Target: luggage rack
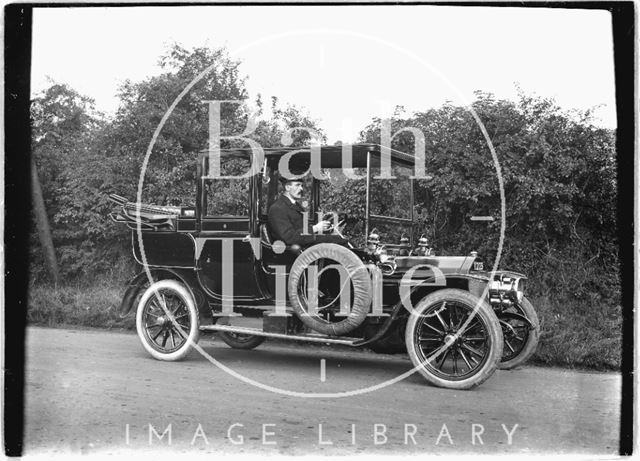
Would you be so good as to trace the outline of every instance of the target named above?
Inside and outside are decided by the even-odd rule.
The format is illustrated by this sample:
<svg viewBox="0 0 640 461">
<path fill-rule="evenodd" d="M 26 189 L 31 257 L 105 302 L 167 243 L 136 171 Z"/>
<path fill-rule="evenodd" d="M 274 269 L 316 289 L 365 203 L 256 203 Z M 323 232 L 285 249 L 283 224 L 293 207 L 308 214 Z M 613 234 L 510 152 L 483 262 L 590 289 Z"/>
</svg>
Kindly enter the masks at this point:
<svg viewBox="0 0 640 461">
<path fill-rule="evenodd" d="M 138 225 L 145 230 L 175 230 L 175 221 L 181 214 L 182 210 L 178 207 L 172 207 L 143 204 L 132 202 L 125 198 L 116 194 L 109 194 L 109 199 L 122 207 L 119 211 L 110 213 L 109 216 L 114 222 L 125 223 L 129 229 L 136 230 Z"/>
</svg>

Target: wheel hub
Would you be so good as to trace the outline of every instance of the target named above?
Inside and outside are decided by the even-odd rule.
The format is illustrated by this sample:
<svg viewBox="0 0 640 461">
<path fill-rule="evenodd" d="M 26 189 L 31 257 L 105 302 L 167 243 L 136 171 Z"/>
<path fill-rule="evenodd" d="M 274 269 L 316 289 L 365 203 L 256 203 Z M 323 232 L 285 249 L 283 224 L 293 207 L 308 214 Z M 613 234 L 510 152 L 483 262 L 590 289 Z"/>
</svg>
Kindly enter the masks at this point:
<svg viewBox="0 0 640 461">
<path fill-rule="evenodd" d="M 444 340 L 445 344 L 451 344 L 452 346 L 457 344 L 460 340 L 460 338 L 459 338 L 454 334 L 453 334 L 450 333 L 445 335 Z"/>
</svg>

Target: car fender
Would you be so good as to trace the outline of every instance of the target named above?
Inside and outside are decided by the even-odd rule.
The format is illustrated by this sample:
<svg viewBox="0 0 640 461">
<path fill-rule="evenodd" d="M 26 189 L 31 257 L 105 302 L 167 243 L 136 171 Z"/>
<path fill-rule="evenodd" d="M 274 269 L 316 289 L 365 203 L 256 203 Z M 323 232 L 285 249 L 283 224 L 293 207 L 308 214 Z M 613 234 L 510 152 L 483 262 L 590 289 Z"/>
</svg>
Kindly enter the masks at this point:
<svg viewBox="0 0 640 461">
<path fill-rule="evenodd" d="M 529 328 L 533 328 L 533 325 L 531 321 L 525 316 L 521 314 L 512 312 L 503 312 L 499 314 L 499 320 L 502 324 L 504 318 L 505 319 L 510 319 L 519 320 L 527 324 Z"/>
<path fill-rule="evenodd" d="M 134 301 L 137 297 L 140 291 L 148 281 L 148 275 L 146 271 L 142 271 L 132 278 L 128 284 L 118 310 L 119 315 L 122 317 L 126 316 L 132 310 Z M 182 282 L 193 297 L 195 297 L 191 287 L 191 282 L 194 276 L 188 274 L 183 271 L 167 268 L 157 269 L 150 269 L 151 275 L 155 281 L 168 278 L 172 279 L 176 279 Z"/>
</svg>

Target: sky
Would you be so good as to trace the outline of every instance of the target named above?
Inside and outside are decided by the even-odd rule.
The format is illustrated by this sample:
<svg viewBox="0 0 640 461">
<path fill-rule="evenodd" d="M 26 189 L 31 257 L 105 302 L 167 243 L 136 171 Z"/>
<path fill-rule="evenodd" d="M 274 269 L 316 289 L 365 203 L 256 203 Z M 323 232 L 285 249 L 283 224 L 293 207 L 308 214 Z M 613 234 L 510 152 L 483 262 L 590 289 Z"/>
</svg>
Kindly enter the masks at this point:
<svg viewBox="0 0 640 461">
<path fill-rule="evenodd" d="M 340 140 L 351 143 L 374 116 L 388 117 L 399 104 L 409 113 L 437 107 L 447 101 L 465 105 L 473 101 L 475 89 L 493 93 L 499 98 L 517 99 L 516 83 L 526 94 L 553 97 L 562 108 L 583 110 L 595 107 L 596 125 L 612 128 L 616 127 L 613 51 L 611 16 L 607 11 L 569 9 L 465 7 L 412 5 L 312 6 L 293 5 L 280 7 L 236 6 L 42 8 L 34 10 L 32 62 L 32 94 L 38 93 L 54 81 L 68 84 L 81 93 L 94 98 L 98 109 L 110 115 L 118 108 L 117 90 L 124 80 L 139 81 L 161 72 L 156 61 L 173 41 L 189 48 L 198 46 L 227 47 L 233 57 L 241 60 L 240 73 L 249 77 L 246 85 L 252 98 L 260 92 L 265 100 L 274 94 L 280 101 L 304 108 L 324 129 L 330 143 Z"/>
</svg>

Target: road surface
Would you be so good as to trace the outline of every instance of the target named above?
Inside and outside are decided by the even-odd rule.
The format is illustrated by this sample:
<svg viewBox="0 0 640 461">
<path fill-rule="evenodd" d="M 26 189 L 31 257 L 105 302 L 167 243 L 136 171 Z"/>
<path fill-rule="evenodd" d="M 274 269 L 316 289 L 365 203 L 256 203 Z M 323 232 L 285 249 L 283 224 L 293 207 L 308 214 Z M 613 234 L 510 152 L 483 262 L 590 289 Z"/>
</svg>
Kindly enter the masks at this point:
<svg viewBox="0 0 640 461">
<path fill-rule="evenodd" d="M 195 351 L 183 362 L 157 362 L 144 351 L 135 334 L 92 330 L 53 329 L 30 327 L 27 332 L 27 349 L 25 409 L 25 454 L 159 453 L 220 454 L 365 454 L 550 453 L 617 454 L 621 379 L 618 373 L 595 373 L 536 367 L 499 372 L 473 391 L 455 391 L 431 387 L 417 374 L 378 390 L 344 398 L 302 398 L 271 392 L 245 382 L 221 370 Z M 299 392 L 345 392 L 373 386 L 396 377 L 412 367 L 407 356 L 387 356 L 343 348 L 266 342 L 254 351 L 233 350 L 208 334 L 199 343 L 209 355 L 247 378 L 277 388 Z"/>
</svg>

